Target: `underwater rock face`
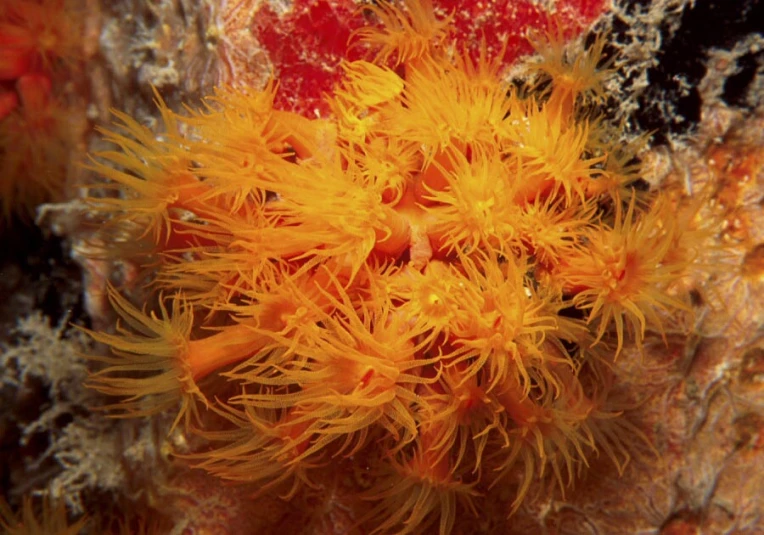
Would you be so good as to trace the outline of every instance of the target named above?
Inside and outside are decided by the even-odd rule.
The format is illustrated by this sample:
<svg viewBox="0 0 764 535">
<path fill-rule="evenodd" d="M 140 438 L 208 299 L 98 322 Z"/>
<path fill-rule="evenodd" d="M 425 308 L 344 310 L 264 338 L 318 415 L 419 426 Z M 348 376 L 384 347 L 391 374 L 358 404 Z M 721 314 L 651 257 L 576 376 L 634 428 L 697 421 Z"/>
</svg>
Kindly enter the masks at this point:
<svg viewBox="0 0 764 535">
<path fill-rule="evenodd" d="M 722 70 L 721 93 L 716 96 L 729 107 L 741 107 L 752 111 L 760 101 L 762 68 L 764 61 L 761 20 L 764 15 L 764 4 L 759 0 L 746 0 L 738 2 L 696 2 L 682 9 L 680 16 L 667 20 L 658 26 L 657 47 L 653 49 L 656 61 L 646 72 L 650 85 L 639 97 L 640 110 L 634 116 L 641 129 L 656 131 L 656 142 L 663 143 L 672 135 L 690 133 L 698 128 L 705 99 L 702 94 L 704 80 L 708 75 L 709 67 Z M 625 11 L 634 17 L 638 11 L 647 11 L 652 4 L 648 2 L 635 2 L 625 6 Z M 633 31 L 623 23 L 613 25 L 617 36 Z M 664 109 L 667 104 L 672 110 Z"/>
<path fill-rule="evenodd" d="M 437 21 L 453 15 L 447 40 L 433 32 L 428 49 L 480 60 L 482 35 L 490 58 L 504 48 L 501 85 L 483 71 L 469 73 L 496 91 L 497 116 L 520 118 L 531 134 L 500 149 L 517 167 L 538 165 L 519 192 L 509 181 L 483 189 L 464 180 L 504 172 L 489 157 L 481 163 L 476 140 L 458 140 L 456 154 L 432 137 L 411 146 L 389 142 L 413 130 L 414 121 L 393 129 L 391 104 L 403 97 L 405 110 L 435 110 L 451 121 L 460 101 L 431 109 L 415 91 L 432 90 L 423 74 L 450 79 L 407 56 L 342 68 L 341 60 L 375 59 L 368 48 L 348 46 L 348 36 L 365 27 L 383 28 L 379 1 L 358 12 L 352 2 L 321 0 L 286 2 L 187 0 L 144 2 L 125 0 L 89 5 L 85 28 L 100 28 L 100 39 L 87 41 L 87 82 L 53 84 L 80 117 L 69 141 L 84 153 L 82 124 L 97 123 L 109 133 L 85 131 L 96 172 L 67 164 L 61 175 L 89 192 L 90 209 L 49 205 L 42 222 L 68 237 L 86 274 L 82 302 L 80 280 L 63 289 L 59 243 L 50 240 L 32 256 L 33 272 L 54 272 L 41 299 L 22 276 L 0 318 L 34 306 L 82 324 L 82 307 L 90 313 L 95 338 L 115 348 L 62 349 L 72 360 L 71 374 L 50 371 L 29 355 L 59 354 L 47 347 L 68 344 L 67 327 L 48 332 L 43 321 L 23 324 L 4 350 L 3 400 L 26 395 L 24 417 L 9 413 L 2 423 L 3 479 L 14 509 L 29 490 L 46 489 L 92 532 L 137 533 L 442 533 L 757 533 L 762 530 L 762 414 L 764 251 L 761 2 L 659 1 L 611 2 L 433 2 Z M 574 376 L 539 361 L 527 366 L 532 380 L 500 367 L 498 344 L 483 354 L 453 347 L 508 322 L 501 298 L 460 316 L 475 295 L 499 282 L 503 294 L 528 298 L 521 328 L 496 337 L 530 350 L 540 331 L 542 353 L 578 367 Z M 621 305 L 636 295 L 628 281 L 636 256 L 587 274 L 581 265 L 622 243 L 614 234 L 642 238 L 641 258 L 656 258 L 664 246 L 694 257 L 691 269 L 669 254 L 658 261 L 662 303 L 641 336 L 639 315 Z M 557 23 L 566 37 L 591 32 L 558 59 L 568 67 L 603 42 L 599 70 L 608 72 L 582 102 L 563 96 L 554 48 L 524 29 L 537 25 L 559 38 Z M 415 423 L 410 427 L 388 411 L 353 424 L 313 405 L 328 396 L 347 404 L 350 383 L 356 400 L 396 383 Z M 167 367 L 173 395 L 120 400 L 131 380 L 143 380 L 169 345 L 197 348 L 189 369 Z M 248 138 L 230 158 L 243 108 L 268 140 L 267 155 L 294 169 L 273 181 L 236 166 L 260 165 Z M 556 247 L 529 226 L 508 229 L 535 201 L 556 196 L 575 216 L 557 207 L 544 212 L 577 247 Z M 320 159 L 339 150 L 349 162 L 360 162 L 366 177 L 317 194 L 305 168 L 324 178 Z M 146 184 L 154 183 L 149 169 L 184 169 L 167 188 L 167 218 L 146 219 Z M 585 137 L 574 162 L 579 182 L 568 187 L 536 175 L 552 164 L 558 177 L 566 162 L 537 163 L 570 148 Z M 293 356 L 251 358 L 265 331 L 272 338 L 263 355 L 289 340 L 287 325 L 312 325 L 317 333 L 291 339 Z M 84 382 L 78 352 L 108 358 L 116 367 Z M 293 279 L 280 272 L 252 275 L 263 249 L 299 273 Z M 154 416 L 115 421 L 79 402 L 81 395 L 122 412 Z M 211 162 L 232 164 L 230 177 L 246 177 L 222 194 L 196 187 L 225 184 Z M 523 449 L 508 464 L 502 431 L 516 443 L 529 433 L 546 441 Z M 363 358 L 388 359 L 394 366 L 359 370 L 342 360 L 359 348 Z M 63 509 L 33 501 L 25 523 L 39 512 L 64 529 Z M 640 169 L 608 190 L 594 180 L 618 169 Z M 541 158 L 519 150 L 541 139 L 564 140 Z M 211 269 L 205 261 L 221 251 L 236 256 L 237 268 Z M 607 316 L 590 313 L 607 286 L 617 288 Z M 108 296 L 137 329 L 112 335 L 115 316 Z M 652 130 L 644 150 L 636 143 L 608 163 L 600 157 Z M 129 355 L 149 332 L 152 360 L 137 363 Z M 201 415 L 190 427 L 178 422 L 177 394 L 185 398 L 184 413 Z M 617 126 L 595 144 L 590 136 L 597 120 Z M 373 152 L 397 156 L 377 168 L 360 159 Z M 616 200 L 629 189 L 638 201 L 616 215 Z M 187 302 L 171 305 L 172 281 L 181 281 Z M 1 104 L 20 94 L 14 82 L 2 82 Z M 231 323 L 266 305 L 271 308 L 253 323 Z M 25 463 L 16 462 L 15 442 L 26 432 Z M 422 362 L 405 369 L 392 355 L 413 355 Z M 550 433 L 568 410 L 566 438 Z M 348 215 L 350 199 L 363 204 L 365 218 Z M 229 112 L 225 129 L 212 124 L 221 106 Z M 283 298 L 302 300 L 302 309 L 285 312 Z M 624 222 L 658 230 L 652 235 L 627 230 Z M 22 485 L 40 465 L 50 476 Z M 508 376 L 531 388 L 527 394 L 507 386 Z M 554 129 L 554 113 L 577 126 Z M 573 484 L 569 487 L 566 446 L 572 452 Z M 231 238 L 225 233 L 243 221 L 250 227 Z M 403 276 L 375 279 L 379 266 Z M 355 245 L 347 245 L 364 224 L 371 228 Z M 502 251 L 487 264 L 475 251 Z M 275 239 L 256 238 L 264 220 Z M 14 522 L 13 513 L 0 508 L 0 525 Z M 414 165 L 402 181 L 388 171 Z M 545 292 L 551 286 L 562 294 L 566 307 Z M 480 443 L 487 417 L 497 424 Z M 482 446 L 483 471 L 471 470 Z M 81 510 L 110 512 L 80 520 Z M 309 411 L 322 412 L 323 424 L 305 417 Z M 608 428 L 591 415 L 597 412 L 616 426 Z M 37 258 L 55 248 L 48 267 Z M 208 304 L 219 292 L 235 299 Z M 672 238 L 691 235 L 692 248 Z M 578 257 L 574 270 L 558 261 Z M 581 356 L 593 344 L 594 363 Z M 314 209 L 316 198 L 336 201 Z M 156 287 L 166 289 L 163 311 Z M 584 235 L 578 222 L 598 231 Z M 491 313 L 503 320 L 481 324 Z M 108 108 L 125 111 L 115 121 Z M 381 309 L 379 295 L 393 297 Z"/>
</svg>

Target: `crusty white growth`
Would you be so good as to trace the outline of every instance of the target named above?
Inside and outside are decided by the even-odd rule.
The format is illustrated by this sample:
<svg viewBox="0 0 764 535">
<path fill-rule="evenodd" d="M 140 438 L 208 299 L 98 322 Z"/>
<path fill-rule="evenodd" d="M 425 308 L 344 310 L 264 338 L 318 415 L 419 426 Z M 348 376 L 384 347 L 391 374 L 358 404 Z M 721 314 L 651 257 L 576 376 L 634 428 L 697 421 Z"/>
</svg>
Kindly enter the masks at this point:
<svg viewBox="0 0 764 535">
<path fill-rule="evenodd" d="M 47 437 L 48 447 L 34 458 L 25 459 L 24 473 L 33 475 L 14 491 L 22 494 L 47 492 L 56 500 L 63 499 L 73 514 L 84 513 L 83 492 L 98 489 L 109 492 L 124 488 L 126 477 L 124 465 L 119 459 L 124 425 L 97 413 L 82 417 L 91 406 L 98 405 L 98 395 L 82 386 L 87 376 L 86 362 L 80 355 L 88 345 L 87 338 L 83 333 L 67 328 L 67 320 L 53 328 L 40 311 L 20 320 L 13 334 L 14 343 L 0 345 L 0 390 L 4 398 L 18 397 L 30 384 L 43 383 L 49 401 L 42 406 L 35 420 L 25 422 L 12 412 L 5 416 L 21 427 L 20 445 L 26 445 L 35 437 L 42 435 Z"/>
</svg>

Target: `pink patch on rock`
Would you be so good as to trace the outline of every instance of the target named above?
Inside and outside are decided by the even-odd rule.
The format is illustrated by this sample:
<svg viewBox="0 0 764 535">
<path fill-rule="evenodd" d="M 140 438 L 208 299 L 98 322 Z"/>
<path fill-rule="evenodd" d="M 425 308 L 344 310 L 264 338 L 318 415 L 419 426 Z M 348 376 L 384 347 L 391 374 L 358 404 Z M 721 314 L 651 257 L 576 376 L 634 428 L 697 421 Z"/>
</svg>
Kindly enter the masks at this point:
<svg viewBox="0 0 764 535">
<path fill-rule="evenodd" d="M 296 0 L 291 10 L 280 16 L 267 3 L 256 13 L 253 30 L 263 47 L 267 49 L 274 68 L 274 77 L 279 80 L 279 88 L 276 98 L 277 108 L 297 111 L 307 116 L 326 115 L 329 109 L 323 101 L 323 94 L 329 92 L 340 79 L 339 63 L 344 59 L 358 59 L 359 55 L 352 56 L 348 49 L 348 41 L 352 31 L 363 25 L 363 18 L 357 14 L 358 7 L 350 0 Z"/>
<path fill-rule="evenodd" d="M 489 52 L 497 53 L 507 41 L 507 46 L 503 60 L 505 64 L 511 64 L 519 58 L 532 52 L 532 48 L 525 35 L 529 29 L 549 30 L 556 34 L 559 28 L 568 39 L 577 36 L 604 12 L 609 2 L 608 0 L 563 0 L 548 3 L 554 4 L 553 10 L 543 7 L 541 2 L 528 0 L 485 0 L 478 2 L 465 2 L 458 0 L 434 0 L 436 12 L 442 16 L 453 14 L 453 25 L 455 29 L 455 36 L 459 47 L 468 46 L 474 57 L 482 38 L 484 38 Z"/>
<path fill-rule="evenodd" d="M 341 76 L 339 65 L 343 59 L 359 59 L 363 54 L 363 48 L 350 48 L 348 41 L 353 31 L 367 23 L 359 10 L 361 6 L 349 0 L 294 0 L 292 8 L 280 15 L 266 2 L 255 15 L 252 31 L 266 50 L 274 67 L 274 76 L 280 84 L 276 99 L 276 107 L 297 112 L 309 117 L 326 116 L 329 112 L 322 95 L 330 92 Z M 458 0 L 433 0 L 436 13 L 443 17 L 453 12 L 457 48 L 467 47 L 474 55 L 482 38 L 485 38 L 488 51 L 496 53 L 507 42 L 504 62 L 508 64 L 533 51 L 525 36 L 529 28 L 558 31 L 553 27 L 557 26 L 569 37 L 573 37 L 588 27 L 609 6 L 609 0 L 558 0 L 551 11 L 530 0 L 486 0 L 479 2 L 465 2 Z"/>
</svg>

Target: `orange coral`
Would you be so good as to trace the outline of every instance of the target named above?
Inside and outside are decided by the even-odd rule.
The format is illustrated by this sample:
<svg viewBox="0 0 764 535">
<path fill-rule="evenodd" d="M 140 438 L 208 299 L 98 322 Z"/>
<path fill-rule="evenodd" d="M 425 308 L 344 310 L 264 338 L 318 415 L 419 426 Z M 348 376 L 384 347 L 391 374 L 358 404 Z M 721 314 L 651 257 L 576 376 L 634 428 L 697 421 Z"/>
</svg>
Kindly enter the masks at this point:
<svg viewBox="0 0 764 535">
<path fill-rule="evenodd" d="M 144 415 L 172 407 L 182 399 L 178 419 L 188 423 L 211 445 L 188 455 L 198 466 L 221 478 L 282 490 L 289 498 L 318 485 L 321 466 L 339 459 L 369 461 L 373 480 L 361 494 L 370 506 L 355 516 L 368 532 L 450 532 L 461 513 L 473 514 L 492 486 L 502 490 L 508 514 L 528 499 L 532 480 L 545 478 L 561 490 L 571 485 L 600 450 L 620 469 L 631 459 L 632 443 L 646 440 L 612 400 L 612 362 L 628 338 L 640 344 L 649 328 L 661 329 L 660 313 L 687 308 L 684 298 L 664 292 L 689 268 L 693 226 L 678 220 L 663 196 L 634 192 L 634 145 L 621 144 L 595 106 L 606 73 L 597 70 L 603 42 L 571 61 L 557 44 L 539 46 L 546 57 L 539 68 L 551 78 L 550 89 L 529 95 L 508 88 L 485 48 L 476 61 L 444 49 L 449 20 L 437 20 L 428 3 L 405 2 L 406 10 L 384 2 L 370 9 L 387 27 L 363 29 L 358 37 L 379 49 L 374 61 L 344 64 L 345 77 L 328 101 L 335 118 L 313 121 L 273 109 L 274 83 L 260 91 L 219 88 L 201 110 L 178 115 L 159 102 L 166 131 L 160 138 L 122 113 L 117 131 L 105 135 L 118 149 L 97 154 L 92 167 L 106 177 L 115 197 L 95 197 L 99 184 L 90 185 L 92 210 L 107 222 L 104 240 L 123 257 L 127 240 L 144 243 L 151 254 L 137 258 L 160 293 L 158 313 L 143 312 L 115 294 L 114 305 L 131 330 L 92 334 L 114 352 L 90 381 L 97 390 L 124 398 L 110 407 L 122 414 Z M 399 74 L 383 65 L 388 59 L 402 65 Z"/>
<path fill-rule="evenodd" d="M 70 522 L 67 517 L 67 510 L 63 501 L 55 502 L 47 496 L 43 497 L 40 514 L 36 513 L 34 501 L 31 497 L 24 497 L 21 510 L 14 514 L 6 502 L 0 500 L 0 527 L 6 535 L 78 535 L 90 522 L 89 517 L 83 517 L 76 521 Z"/>
<path fill-rule="evenodd" d="M 62 200 L 71 156 L 84 121 L 73 112 L 61 96 L 58 86 L 75 74 L 84 55 L 82 48 L 82 18 L 76 3 L 68 0 L 30 0 L 24 1 L 0 0 L 0 81 L 4 82 L 0 88 L 0 171 L 4 179 L 0 183 L 0 217 L 7 222 L 14 214 L 28 219 L 40 203 Z"/>
<path fill-rule="evenodd" d="M 370 44 L 375 51 L 375 62 L 383 64 L 394 58 L 395 65 L 408 64 L 429 54 L 433 46 L 440 46 L 449 34 L 448 26 L 451 18 L 441 20 L 435 17 L 431 0 L 405 0 L 406 11 L 400 10 L 391 3 L 383 2 L 378 5 L 370 5 L 364 7 L 375 15 L 382 24 L 381 28 L 364 27 L 354 32 L 353 36 L 358 42 Z"/>
<path fill-rule="evenodd" d="M 624 329 L 628 328 L 636 342 L 641 344 L 647 326 L 662 329 L 657 311 L 688 309 L 688 304 L 666 293 L 667 285 L 679 279 L 685 272 L 693 257 L 688 250 L 681 255 L 674 254 L 677 229 L 668 212 L 670 205 L 661 201 L 652 211 L 639 217 L 635 212 L 635 198 L 633 197 L 626 211 L 618 205 L 612 229 L 606 226 L 590 229 L 586 234 L 586 247 L 579 247 L 560 262 L 553 277 L 568 293 L 574 294 L 573 302 L 577 307 L 586 311 L 588 323 L 598 320 L 595 343 L 602 338 L 611 321 L 615 323 L 618 343 L 615 354 L 620 353 L 624 340 Z"/>
<path fill-rule="evenodd" d="M 29 0 L 21 2 L 10 0 L 3 0 L 0 4 L 2 11 L 0 18 L 0 80 L 16 79 L 26 73 L 50 70 L 54 63 L 63 62 L 71 65 L 82 56 L 82 20 L 72 2 L 65 0 Z"/>
<path fill-rule="evenodd" d="M 7 221 L 14 212 L 28 217 L 40 203 L 61 197 L 65 184 L 71 140 L 71 116 L 52 94 L 51 83 L 47 76 L 36 74 L 26 74 L 18 79 L 16 86 L 20 105 L 0 119 L 0 173 L 4 177 L 0 184 L 0 215 Z"/>
</svg>

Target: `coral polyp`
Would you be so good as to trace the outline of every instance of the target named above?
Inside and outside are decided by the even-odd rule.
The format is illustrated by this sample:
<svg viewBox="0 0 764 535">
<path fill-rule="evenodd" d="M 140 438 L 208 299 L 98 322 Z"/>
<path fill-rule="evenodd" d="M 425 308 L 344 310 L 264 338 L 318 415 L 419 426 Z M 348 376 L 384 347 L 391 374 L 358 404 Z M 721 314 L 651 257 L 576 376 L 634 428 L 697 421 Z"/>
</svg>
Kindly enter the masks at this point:
<svg viewBox="0 0 764 535">
<path fill-rule="evenodd" d="M 489 493 L 503 496 L 506 516 L 532 498 L 531 481 L 541 479 L 562 490 L 572 485 L 600 452 L 620 469 L 647 444 L 646 435 L 625 418 L 612 393 L 617 379 L 612 365 L 626 343 L 642 343 L 646 330 L 661 330 L 663 315 L 690 310 L 688 297 L 666 291 L 692 268 L 697 229 L 676 217 L 662 194 L 635 190 L 637 143 L 621 142 L 617 122 L 597 110 L 609 69 L 602 66 L 602 37 L 579 58 L 569 58 L 559 43 L 533 37 L 543 61 L 534 65 L 536 79 L 523 92 L 501 78 L 503 51 L 495 61 L 484 45 L 476 59 L 449 46 L 450 18 L 437 18 L 428 2 L 383 3 L 368 9 L 383 25 L 363 28 L 354 36 L 370 48 L 368 59 L 343 64 L 344 78 L 327 99 L 333 117 L 311 120 L 273 107 L 276 83 L 261 90 L 220 88 L 199 109 L 176 114 L 157 98 L 165 130 L 158 137 L 124 113 L 105 138 L 117 148 L 94 154 L 90 168 L 108 180 L 88 185 L 90 211 L 105 223 L 99 238 L 105 255 L 138 263 L 154 293 L 144 308 L 115 293 L 111 297 L 123 323 L 115 334 L 93 332 L 92 337 L 112 348 L 90 385 L 116 398 L 108 408 L 125 417 L 174 410 L 186 431 L 205 443 L 180 457 L 215 476 L 293 497 L 320 486 L 324 466 L 343 460 L 367 465 L 371 482 L 359 491 L 364 505 L 353 515 L 363 533 L 451 533 L 459 519 L 474 517 Z"/>
<path fill-rule="evenodd" d="M 0 4 L 0 176 L 0 224 L 4 227 L 16 218 L 29 222 L 39 204 L 62 201 L 67 194 L 67 178 L 71 173 L 70 168 L 86 125 L 77 101 L 71 94 L 74 88 L 80 88 L 80 68 L 85 57 L 83 40 L 82 5 L 76 0 L 30 0 L 21 2 L 2 0 Z"/>
</svg>

